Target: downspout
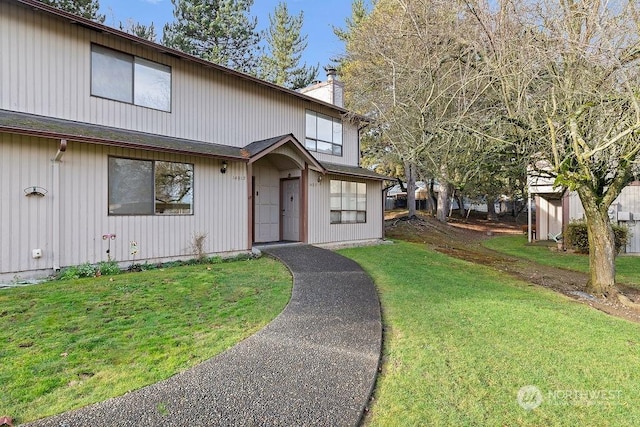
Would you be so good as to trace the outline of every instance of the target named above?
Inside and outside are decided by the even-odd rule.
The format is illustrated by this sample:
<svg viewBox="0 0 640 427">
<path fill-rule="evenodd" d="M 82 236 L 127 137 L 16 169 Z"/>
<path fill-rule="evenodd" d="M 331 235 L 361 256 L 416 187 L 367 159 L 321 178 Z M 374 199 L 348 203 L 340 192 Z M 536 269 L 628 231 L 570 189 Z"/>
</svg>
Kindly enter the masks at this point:
<svg viewBox="0 0 640 427">
<path fill-rule="evenodd" d="M 61 138 L 59 148 L 55 156 L 52 160 L 52 193 L 53 197 L 52 202 L 52 254 L 53 256 L 52 267 L 55 273 L 60 270 L 60 223 L 61 219 L 60 186 L 60 164 L 67 148 L 67 140 Z"/>
<path fill-rule="evenodd" d="M 381 237 L 383 241 L 385 238 L 385 219 L 386 201 L 388 189 L 390 187 L 384 187 L 382 190 L 382 224 Z"/>
</svg>

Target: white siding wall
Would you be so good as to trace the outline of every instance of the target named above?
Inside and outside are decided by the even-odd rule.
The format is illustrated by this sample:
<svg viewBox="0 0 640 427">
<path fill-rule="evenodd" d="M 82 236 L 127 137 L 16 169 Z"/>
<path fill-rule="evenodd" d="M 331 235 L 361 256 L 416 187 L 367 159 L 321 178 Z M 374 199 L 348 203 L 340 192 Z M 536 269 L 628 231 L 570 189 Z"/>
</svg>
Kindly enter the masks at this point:
<svg viewBox="0 0 640 427">
<path fill-rule="evenodd" d="M 309 172 L 309 244 L 321 243 L 364 240 L 382 238 L 382 183 L 378 181 L 367 180 L 334 175 L 324 176 L 321 182 L 316 181 L 318 174 L 314 172 Z M 330 224 L 330 183 L 331 179 L 361 182 L 367 183 L 367 222 L 359 224 Z"/>
<path fill-rule="evenodd" d="M 577 192 L 570 192 L 566 199 L 569 204 L 569 220 L 571 221 L 578 220 L 582 220 L 584 217 L 584 210 L 578 195 Z"/>
<path fill-rule="evenodd" d="M 0 108 L 77 121 L 241 147 L 251 142 L 291 133 L 304 144 L 305 109 L 309 109 L 337 117 L 339 113 L 324 106 L 241 79 L 210 68 L 162 54 L 147 48 L 107 34 L 101 34 L 30 9 L 0 0 Z M 172 66 L 172 109 L 170 113 L 90 96 L 90 46 L 92 42 L 167 65 Z M 358 165 L 357 126 L 344 121 L 344 156 L 316 155 L 319 160 L 335 163 Z"/>
<path fill-rule="evenodd" d="M 537 195 L 536 202 L 536 216 L 538 225 L 536 234 L 537 240 L 548 240 L 550 234 L 556 235 L 562 232 L 562 199 L 547 200 Z"/>
<path fill-rule="evenodd" d="M 130 261 L 129 243 L 132 239 L 138 243 L 139 251 L 135 262 L 165 258 L 191 256 L 190 244 L 194 234 L 206 233 L 205 249 L 209 254 L 247 250 L 247 220 L 246 167 L 244 163 L 230 162 L 226 174 L 221 174 L 219 160 L 187 156 L 180 156 L 76 143 L 70 143 L 60 165 L 60 194 L 52 192 L 52 165 L 50 159 L 54 157 L 58 147 L 58 141 L 0 134 L 0 226 L 2 241 L 0 248 L 0 274 L 5 273 L 52 268 L 52 237 L 52 200 L 58 196 L 61 208 L 60 223 L 60 266 L 65 266 L 106 260 L 107 242 L 102 240 L 102 234 L 113 233 L 118 236 L 111 244 L 111 256 L 118 261 Z M 186 216 L 108 216 L 108 159 L 109 155 L 143 159 L 185 162 L 194 164 L 194 214 Z M 37 185 L 50 190 L 44 198 L 24 197 L 23 189 L 31 185 Z M 31 259 L 31 249 L 43 248 L 43 258 L 37 260 Z"/>
</svg>

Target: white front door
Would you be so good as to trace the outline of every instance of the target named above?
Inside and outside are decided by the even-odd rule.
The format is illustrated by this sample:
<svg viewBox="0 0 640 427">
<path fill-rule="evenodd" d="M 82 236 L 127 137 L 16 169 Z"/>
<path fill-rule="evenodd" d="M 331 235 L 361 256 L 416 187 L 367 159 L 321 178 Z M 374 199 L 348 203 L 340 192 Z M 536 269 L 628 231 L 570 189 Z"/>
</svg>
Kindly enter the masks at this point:
<svg viewBox="0 0 640 427">
<path fill-rule="evenodd" d="M 282 240 L 289 241 L 299 241 L 300 209 L 300 179 L 287 179 L 281 181 L 281 218 Z"/>
</svg>

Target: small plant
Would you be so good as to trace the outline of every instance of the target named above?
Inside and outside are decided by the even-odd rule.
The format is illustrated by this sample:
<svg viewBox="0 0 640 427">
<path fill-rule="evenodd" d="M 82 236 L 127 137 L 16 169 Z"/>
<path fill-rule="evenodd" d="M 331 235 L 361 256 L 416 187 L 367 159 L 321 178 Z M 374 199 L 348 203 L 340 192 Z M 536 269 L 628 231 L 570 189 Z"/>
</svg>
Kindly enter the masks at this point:
<svg viewBox="0 0 640 427">
<path fill-rule="evenodd" d="M 114 261 L 109 261 L 107 262 L 100 262 L 97 267 L 97 269 L 100 273 L 102 275 L 113 275 L 120 274 L 121 270 L 118 264 Z"/>
<path fill-rule="evenodd" d="M 77 267 L 79 277 L 96 277 L 97 267 L 87 262 Z"/>
<path fill-rule="evenodd" d="M 133 263 L 135 264 L 131 264 L 127 269 L 127 271 L 132 272 L 141 272 L 145 270 L 145 266 L 141 264 L 139 264 Z"/>
<path fill-rule="evenodd" d="M 58 275 L 58 279 L 63 280 L 79 279 L 80 275 L 77 266 L 70 266 L 72 267 L 67 267 L 62 270 Z"/>
<path fill-rule="evenodd" d="M 162 416 L 165 416 L 169 414 L 169 412 L 167 406 L 164 402 L 161 402 L 157 404 L 157 409 L 158 413 Z"/>
<path fill-rule="evenodd" d="M 205 259 L 206 257 L 205 242 L 207 237 L 207 233 L 194 233 L 190 246 L 191 252 L 195 255 L 196 259 L 201 261 Z"/>
<path fill-rule="evenodd" d="M 565 232 L 565 241 L 567 246 L 574 249 L 579 253 L 589 253 L 589 247 L 587 227 L 585 222 L 581 221 L 574 221 L 569 224 Z M 627 244 L 629 236 L 629 230 L 624 226 L 613 224 L 612 226 L 614 234 L 616 254 L 621 252 L 621 251 Z"/>
</svg>

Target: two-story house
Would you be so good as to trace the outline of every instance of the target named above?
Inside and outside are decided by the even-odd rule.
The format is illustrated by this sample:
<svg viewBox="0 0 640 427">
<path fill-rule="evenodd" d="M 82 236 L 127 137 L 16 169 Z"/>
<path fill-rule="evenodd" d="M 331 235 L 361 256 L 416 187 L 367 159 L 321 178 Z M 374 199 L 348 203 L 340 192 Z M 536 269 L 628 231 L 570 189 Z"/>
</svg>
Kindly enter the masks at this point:
<svg viewBox="0 0 640 427">
<path fill-rule="evenodd" d="M 111 259 L 122 263 L 155 262 L 193 257 L 193 240 L 203 235 L 206 254 L 231 254 L 249 251 L 256 242 L 295 241 L 316 244 L 369 241 L 383 237 L 382 177 L 359 166 L 359 131 L 367 124 L 343 108 L 341 86 L 333 77 L 301 94 L 49 7 L 35 0 L 0 0 L 0 278 L 25 277 L 47 274 L 62 267 Z"/>
</svg>

